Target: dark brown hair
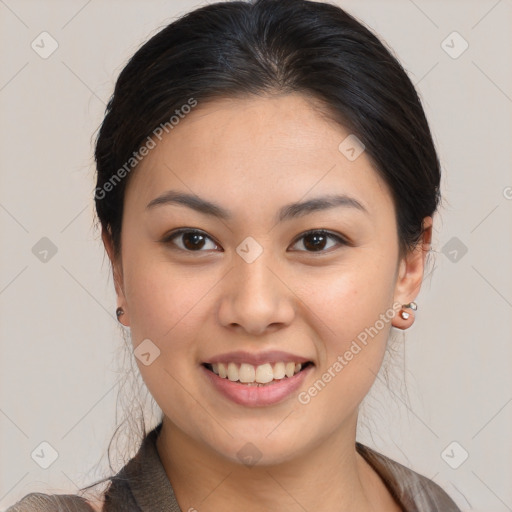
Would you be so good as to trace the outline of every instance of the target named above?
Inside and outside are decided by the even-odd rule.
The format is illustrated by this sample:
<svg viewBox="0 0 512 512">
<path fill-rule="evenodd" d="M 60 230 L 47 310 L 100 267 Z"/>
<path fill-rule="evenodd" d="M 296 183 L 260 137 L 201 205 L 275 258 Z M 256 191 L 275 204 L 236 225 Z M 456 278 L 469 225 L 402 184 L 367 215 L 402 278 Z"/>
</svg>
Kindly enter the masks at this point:
<svg viewBox="0 0 512 512">
<path fill-rule="evenodd" d="M 252 2 L 235 1 L 214 3 L 192 11 L 166 27 L 144 44 L 132 57 L 119 76 L 97 139 L 95 155 L 97 165 L 96 210 L 101 226 L 111 235 L 116 257 L 120 253 L 124 190 L 137 161 L 134 157 L 142 144 L 155 130 L 192 101 L 201 103 L 220 97 L 241 97 L 273 93 L 299 92 L 321 100 L 329 115 L 361 140 L 376 169 L 387 183 L 392 194 L 397 215 L 397 228 L 402 251 L 415 245 L 422 235 L 422 219 L 436 211 L 439 199 L 440 166 L 428 124 L 415 88 L 400 64 L 376 36 L 354 18 L 335 5 L 299 0 L 257 0 Z"/>
</svg>

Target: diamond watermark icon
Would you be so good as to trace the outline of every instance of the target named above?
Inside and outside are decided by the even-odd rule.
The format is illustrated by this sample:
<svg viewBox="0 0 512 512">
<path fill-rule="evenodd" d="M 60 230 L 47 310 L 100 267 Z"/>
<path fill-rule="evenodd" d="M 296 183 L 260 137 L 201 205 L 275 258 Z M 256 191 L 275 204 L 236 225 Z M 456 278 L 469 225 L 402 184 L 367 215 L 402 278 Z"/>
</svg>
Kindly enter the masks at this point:
<svg viewBox="0 0 512 512">
<path fill-rule="evenodd" d="M 57 451 L 53 447 L 49 442 L 43 441 L 31 452 L 31 457 L 41 468 L 46 469 L 50 467 L 57 459 L 59 455 Z"/>
<path fill-rule="evenodd" d="M 58 249 L 56 245 L 47 237 L 42 237 L 32 248 L 32 252 L 41 262 L 46 263 L 57 253 Z"/>
<path fill-rule="evenodd" d="M 57 49 L 59 45 L 57 41 L 47 32 L 43 31 L 32 41 L 31 46 L 32 48 L 41 58 L 46 59 L 50 57 Z"/>
<path fill-rule="evenodd" d="M 261 459 L 262 455 L 261 451 L 252 443 L 248 442 L 237 452 L 237 456 L 241 462 L 245 465 L 249 467 L 253 466 Z"/>
<path fill-rule="evenodd" d="M 156 344 L 149 339 L 145 339 L 134 349 L 134 354 L 145 366 L 149 366 L 156 358 L 160 356 L 160 350 Z"/>
<path fill-rule="evenodd" d="M 456 263 L 468 252 L 468 248 L 460 239 L 456 237 L 452 237 L 442 248 L 442 252 L 452 263 Z"/>
<path fill-rule="evenodd" d="M 441 43 L 441 48 L 453 59 L 457 59 L 467 50 L 469 46 L 468 42 L 464 39 L 462 35 L 456 31 L 452 31 Z"/>
<path fill-rule="evenodd" d="M 247 237 L 237 246 L 236 251 L 247 263 L 252 263 L 263 253 L 263 248 L 253 237 Z"/>
<path fill-rule="evenodd" d="M 351 134 L 341 142 L 338 147 L 339 151 L 350 161 L 355 161 L 365 150 L 365 146 L 359 138 L 355 134 Z"/>
<path fill-rule="evenodd" d="M 457 469 L 468 459 L 469 453 L 465 450 L 463 446 L 456 441 L 452 441 L 441 453 L 441 458 L 453 469 Z"/>
</svg>

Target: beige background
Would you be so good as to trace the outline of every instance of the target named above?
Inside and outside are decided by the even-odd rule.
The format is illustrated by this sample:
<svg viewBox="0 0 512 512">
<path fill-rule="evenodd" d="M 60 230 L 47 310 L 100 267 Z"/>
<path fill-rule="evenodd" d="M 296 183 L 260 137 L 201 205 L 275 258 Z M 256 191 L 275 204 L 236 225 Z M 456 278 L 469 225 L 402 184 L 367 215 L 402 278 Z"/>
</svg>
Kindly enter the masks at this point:
<svg viewBox="0 0 512 512">
<path fill-rule="evenodd" d="M 0 74 L 0 250 L 0 510 L 32 491 L 72 492 L 102 475 L 108 442 L 113 434 L 119 374 L 115 360 L 123 338 L 113 315 L 116 305 L 109 269 L 93 220 L 92 197 L 94 175 L 92 141 L 117 75 L 128 58 L 149 35 L 201 2 L 181 1 L 47 1 L 0 0 L 0 40 L 2 59 Z M 404 365 L 395 371 L 390 392 L 379 379 L 368 400 L 360 440 L 438 482 L 464 510 L 505 512 L 512 510 L 512 270 L 512 175 L 511 171 L 512 103 L 512 0 L 380 0 L 354 0 L 337 2 L 376 31 L 394 50 L 421 93 L 442 160 L 444 204 L 436 225 L 434 270 L 420 294 L 417 321 L 403 339 Z M 45 440 L 58 452 L 58 459 L 47 469 L 39 468 L 30 455 Z M 56 51 L 44 60 L 30 45 L 45 30 L 59 43 Z M 32 250 L 42 237 L 49 238 L 58 251 L 43 263 Z M 464 449 L 470 455 L 456 470 L 449 466 L 460 461 Z M 466 40 L 470 47 L 455 59 Z M 408 398 L 401 388 L 406 377 Z"/>
</svg>

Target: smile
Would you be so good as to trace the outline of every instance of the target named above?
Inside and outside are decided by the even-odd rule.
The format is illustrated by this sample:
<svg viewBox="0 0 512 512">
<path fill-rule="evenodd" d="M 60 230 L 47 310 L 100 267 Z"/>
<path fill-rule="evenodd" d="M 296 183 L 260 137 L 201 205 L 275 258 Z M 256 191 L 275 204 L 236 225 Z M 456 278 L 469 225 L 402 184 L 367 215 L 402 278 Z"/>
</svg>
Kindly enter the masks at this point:
<svg viewBox="0 0 512 512">
<path fill-rule="evenodd" d="M 250 407 L 262 407 L 277 404 L 292 396 L 302 385 L 308 374 L 313 370 L 315 365 L 311 362 L 298 363 L 292 362 L 278 362 L 272 363 L 264 363 L 257 366 L 246 363 L 205 363 L 200 366 L 209 384 L 219 395 L 239 405 Z"/>
<path fill-rule="evenodd" d="M 304 363 L 286 362 L 267 363 L 256 366 L 248 363 L 244 363 L 238 364 L 233 361 L 228 363 L 217 363 L 211 364 L 205 363 L 205 367 L 223 379 L 228 379 L 233 382 L 237 382 L 248 385 L 266 385 L 273 382 L 292 377 L 303 369 L 312 364 L 311 362 Z"/>
</svg>

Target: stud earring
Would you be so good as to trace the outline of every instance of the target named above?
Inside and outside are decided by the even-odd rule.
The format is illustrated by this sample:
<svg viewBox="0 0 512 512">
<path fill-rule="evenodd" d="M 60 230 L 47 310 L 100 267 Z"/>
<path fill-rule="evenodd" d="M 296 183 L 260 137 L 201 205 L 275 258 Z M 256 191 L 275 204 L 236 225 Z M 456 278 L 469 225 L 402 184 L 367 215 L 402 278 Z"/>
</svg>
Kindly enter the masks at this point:
<svg viewBox="0 0 512 512">
<path fill-rule="evenodd" d="M 120 317 L 121 316 L 124 314 L 124 311 L 122 307 L 118 307 L 116 310 L 116 314 L 118 321 Z"/>
<path fill-rule="evenodd" d="M 402 305 L 402 308 L 406 308 L 415 311 L 417 310 L 417 304 L 414 302 L 410 302 L 410 303 Z M 410 317 L 410 313 L 402 310 L 400 313 L 401 318 L 405 320 L 406 320 Z"/>
</svg>

